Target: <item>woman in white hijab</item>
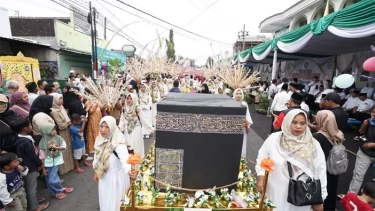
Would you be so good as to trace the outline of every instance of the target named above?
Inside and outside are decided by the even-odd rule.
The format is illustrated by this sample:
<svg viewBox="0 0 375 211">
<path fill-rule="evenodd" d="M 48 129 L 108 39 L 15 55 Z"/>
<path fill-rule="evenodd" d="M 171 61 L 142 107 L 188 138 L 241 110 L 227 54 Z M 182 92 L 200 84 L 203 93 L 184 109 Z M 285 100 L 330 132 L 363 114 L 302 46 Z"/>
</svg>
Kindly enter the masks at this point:
<svg viewBox="0 0 375 211">
<path fill-rule="evenodd" d="M 240 103 L 246 107 L 246 119 L 248 123 L 247 127 L 245 128 L 244 129 L 244 133 L 242 151 L 241 156 L 244 158 L 246 158 L 247 138 L 247 132 L 248 134 L 250 130 L 250 126 L 254 123 L 253 122 L 251 118 L 247 103 L 244 100 L 243 102 L 244 96 L 243 90 L 238 88 L 233 93 L 233 99 Z"/>
<path fill-rule="evenodd" d="M 74 169 L 71 138 L 70 130 L 69 126 L 71 125 L 71 121 L 64 107 L 63 106 L 63 95 L 61 94 L 56 93 L 52 93 L 49 95 L 53 96 L 53 101 L 52 105 L 51 112 L 50 114 L 55 121 L 59 130 L 59 135 L 65 140 L 66 144 L 66 148 L 67 149 L 62 152 L 64 160 L 64 164 L 61 165 L 59 169 L 59 174 L 61 175 L 65 174 Z"/>
<path fill-rule="evenodd" d="M 145 116 L 150 124 L 152 121 L 152 113 L 151 115 L 152 99 L 150 94 L 150 90 L 147 85 L 148 84 L 142 83 L 140 88 L 139 95 L 139 105 L 140 105 Z M 149 138 L 150 133 L 144 128 L 146 127 L 142 127 L 142 131 L 145 138 Z"/>
<path fill-rule="evenodd" d="M 144 145 L 142 127 L 146 133 L 150 134 L 155 131 L 151 124 L 146 117 L 141 107 L 138 103 L 138 97 L 134 94 L 131 93 L 126 96 L 126 102 L 121 114 L 119 127 L 121 131 L 123 131 L 125 136 L 125 140 L 127 140 L 130 145 L 130 150 L 134 150 L 134 152 L 138 154 L 143 158 L 145 153 L 144 150 Z"/>
<path fill-rule="evenodd" d="M 121 201 L 128 190 L 130 186 L 130 177 L 135 178 L 138 172 L 131 172 L 131 165 L 126 163 L 129 156 L 127 145 L 125 138 L 116 125 L 116 120 L 111 116 L 106 116 L 101 119 L 99 127 L 99 134 L 95 141 L 95 151 L 93 163 L 93 167 L 95 172 L 94 180 L 99 183 L 99 200 L 100 210 L 113 211 L 120 211 Z"/>
<path fill-rule="evenodd" d="M 157 104 L 161 99 L 161 97 L 159 89 L 155 81 L 154 80 L 151 84 L 151 93 L 152 103 L 150 115 L 151 115 L 152 123 L 151 121 L 152 126 L 156 127 L 156 122 L 157 108 Z"/>
<path fill-rule="evenodd" d="M 262 160 L 268 158 L 274 161 L 273 172 L 269 174 L 268 183 L 266 193 L 267 196 L 277 207 L 272 210 L 277 211 L 323 211 L 323 204 L 308 206 L 295 206 L 287 202 L 288 193 L 289 175 L 287 165 L 287 161 L 291 163 L 293 174 L 293 180 L 303 173 L 299 180 L 306 180 L 308 177 L 320 180 L 321 186 L 321 194 L 323 201 L 327 196 L 326 159 L 318 141 L 314 139 L 307 125 L 308 120 L 304 111 L 300 109 L 293 109 L 286 115 L 280 132 L 272 133 L 266 140 L 259 151 L 257 161 L 256 170 L 258 178 L 257 181 L 257 189 L 260 193 L 264 193 L 264 179 L 265 171 L 260 166 Z"/>
<path fill-rule="evenodd" d="M 224 92 L 223 87 L 222 86 L 218 86 L 218 88 L 216 90 L 215 94 L 223 94 Z"/>
</svg>

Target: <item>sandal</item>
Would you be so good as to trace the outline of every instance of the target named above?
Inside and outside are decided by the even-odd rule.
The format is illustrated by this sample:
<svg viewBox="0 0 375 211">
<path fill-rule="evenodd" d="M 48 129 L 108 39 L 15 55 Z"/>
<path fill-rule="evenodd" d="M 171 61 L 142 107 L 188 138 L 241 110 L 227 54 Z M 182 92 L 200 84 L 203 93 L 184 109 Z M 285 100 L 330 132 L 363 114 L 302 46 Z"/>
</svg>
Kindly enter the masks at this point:
<svg viewBox="0 0 375 211">
<path fill-rule="evenodd" d="M 84 166 L 88 167 L 91 167 L 91 164 L 86 162 L 85 161 Z"/>
<path fill-rule="evenodd" d="M 63 190 L 64 192 L 69 193 L 73 192 L 74 189 L 70 187 L 65 187 Z"/>
<path fill-rule="evenodd" d="M 43 204 L 40 204 L 35 211 L 40 211 L 44 210 L 48 208 L 50 204 L 51 203 L 47 202 Z"/>
<path fill-rule="evenodd" d="M 45 198 L 39 198 L 38 200 L 38 204 L 39 204 L 45 201 Z"/>
<path fill-rule="evenodd" d="M 63 193 L 59 193 L 61 194 L 57 194 L 56 197 L 56 198 L 60 200 L 65 198 L 67 196 Z"/>
<path fill-rule="evenodd" d="M 355 136 L 354 139 L 355 141 L 359 141 L 359 137 L 357 136 Z"/>
<path fill-rule="evenodd" d="M 85 171 L 82 169 L 75 169 L 74 171 L 78 173 L 83 173 Z"/>
</svg>

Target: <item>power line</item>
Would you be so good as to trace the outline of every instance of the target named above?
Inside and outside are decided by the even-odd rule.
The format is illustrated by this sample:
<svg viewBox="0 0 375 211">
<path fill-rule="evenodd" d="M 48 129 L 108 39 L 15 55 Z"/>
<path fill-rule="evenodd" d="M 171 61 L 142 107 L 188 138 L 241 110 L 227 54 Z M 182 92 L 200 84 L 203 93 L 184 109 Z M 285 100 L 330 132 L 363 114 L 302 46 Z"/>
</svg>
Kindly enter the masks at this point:
<svg viewBox="0 0 375 211">
<path fill-rule="evenodd" d="M 119 36 L 127 40 L 133 44 L 139 47 L 143 48 L 143 46 L 133 42 L 131 40 L 120 34 L 119 35 Z M 72 8 L 69 8 L 66 6 L 54 0 L 51 0 L 51 1 L 56 3 L 65 8 L 71 11 L 75 12 L 77 11 L 70 9 Z M 77 13 L 77 14 L 82 16 L 86 18 L 88 17 L 80 13 Z M 116 33 L 116 31 L 111 29 L 107 29 L 110 31 Z"/>
<path fill-rule="evenodd" d="M 120 2 L 126 6 L 127 6 L 142 13 L 147 15 L 167 24 L 184 31 L 186 32 L 202 38 L 215 42 L 227 45 L 233 45 L 228 43 L 223 42 L 213 39 L 209 38 L 204 36 L 190 31 L 182 28 L 174 24 L 168 22 L 164 20 L 146 12 L 135 7 L 124 2 L 120 0 L 116 0 L 119 2 Z"/>
<path fill-rule="evenodd" d="M 217 0 L 214 2 L 200 13 L 196 16 L 190 21 L 186 24 L 182 27 L 185 27 L 195 20 L 196 19 L 206 11 L 212 7 L 217 1 L 218 3 L 218 0 Z"/>
<path fill-rule="evenodd" d="M 145 18 L 128 11 L 120 7 L 118 7 L 115 5 L 105 0 L 102 0 L 106 3 L 127 13 L 128 13 L 143 20 L 147 21 L 147 22 L 160 27 L 167 30 L 170 30 L 170 28 L 168 28 L 157 23 L 151 21 Z M 187 38 L 191 39 L 195 41 L 198 41 L 195 39 L 180 33 L 176 32 L 176 34 L 178 34 Z"/>
</svg>

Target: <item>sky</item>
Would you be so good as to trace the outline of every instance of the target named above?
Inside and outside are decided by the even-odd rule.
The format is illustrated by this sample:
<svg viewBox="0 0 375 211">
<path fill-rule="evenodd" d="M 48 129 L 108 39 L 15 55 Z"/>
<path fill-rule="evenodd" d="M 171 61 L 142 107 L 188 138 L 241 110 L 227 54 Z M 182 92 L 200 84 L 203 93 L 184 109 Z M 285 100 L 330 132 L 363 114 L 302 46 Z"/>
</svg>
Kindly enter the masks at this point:
<svg viewBox="0 0 375 211">
<path fill-rule="evenodd" d="M 107 40 L 112 39 L 111 44 L 111 49 L 121 49 L 123 45 L 132 45 L 136 41 L 137 54 L 142 54 L 142 56 L 155 55 L 165 55 L 166 48 L 164 39 L 169 37 L 169 29 L 174 29 L 174 38 L 176 57 L 181 56 L 185 58 L 195 59 L 197 65 L 201 65 L 205 64 L 208 57 L 220 58 L 225 56 L 227 51 L 230 56 L 232 53 L 233 45 L 238 37 L 238 32 L 242 30 L 244 23 L 249 34 L 259 34 L 259 23 L 266 18 L 270 16 L 283 11 L 300 0 L 203 0 L 120 0 L 132 6 L 193 33 L 187 32 L 157 20 L 123 4 L 116 0 L 92 0 L 91 3 L 104 16 L 118 28 L 123 28 L 121 32 L 129 36 L 133 43 L 111 32 L 107 32 Z M 0 0 L 0 6 L 9 9 L 9 15 L 14 16 L 18 10 L 19 16 L 36 17 L 70 17 L 70 11 L 57 3 L 65 5 L 72 4 L 81 9 L 88 8 L 88 0 Z M 99 31 L 101 37 L 103 33 L 99 25 Z M 206 39 L 196 35 L 197 34 L 206 37 Z M 162 46 L 160 47 L 160 40 L 162 40 Z"/>
</svg>

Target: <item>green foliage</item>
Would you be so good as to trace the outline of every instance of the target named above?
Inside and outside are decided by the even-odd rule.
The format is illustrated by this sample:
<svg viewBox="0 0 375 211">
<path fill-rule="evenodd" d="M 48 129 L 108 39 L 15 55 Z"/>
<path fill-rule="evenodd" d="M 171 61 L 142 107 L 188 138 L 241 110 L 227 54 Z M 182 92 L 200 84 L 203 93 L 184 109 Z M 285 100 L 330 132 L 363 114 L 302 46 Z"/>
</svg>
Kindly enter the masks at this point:
<svg viewBox="0 0 375 211">
<path fill-rule="evenodd" d="M 262 113 L 267 113 L 268 107 L 269 107 L 268 94 L 260 94 L 259 99 L 259 104 L 255 107 L 257 108 L 255 108 L 257 112 Z"/>
<path fill-rule="evenodd" d="M 175 50 L 175 46 L 173 38 L 173 31 L 174 30 L 170 29 L 169 39 L 170 40 L 166 39 L 167 52 L 166 50 L 167 57 L 169 61 L 174 62 L 176 59 Z"/>
<path fill-rule="evenodd" d="M 122 61 L 120 59 L 116 58 L 114 59 L 109 59 L 108 61 L 108 65 L 109 63 L 110 67 L 109 71 L 112 76 L 116 74 L 120 69 L 120 68 L 124 66 L 124 62 L 123 64 Z"/>
</svg>

